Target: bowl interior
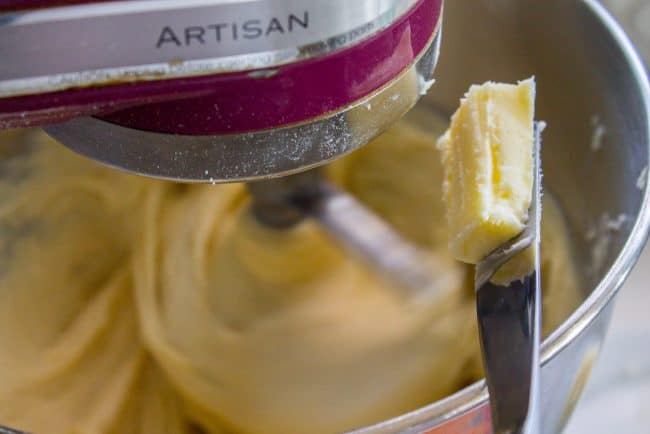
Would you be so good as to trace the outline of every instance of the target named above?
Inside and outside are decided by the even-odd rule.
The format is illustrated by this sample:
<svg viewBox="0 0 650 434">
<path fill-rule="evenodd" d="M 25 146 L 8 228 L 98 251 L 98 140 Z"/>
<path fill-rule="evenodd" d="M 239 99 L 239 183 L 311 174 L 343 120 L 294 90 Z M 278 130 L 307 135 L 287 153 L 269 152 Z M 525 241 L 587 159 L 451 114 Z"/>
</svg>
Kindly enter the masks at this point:
<svg viewBox="0 0 650 434">
<path fill-rule="evenodd" d="M 585 301 L 543 344 L 542 362 L 548 362 L 563 350 L 565 359 L 575 358 L 571 351 L 564 351 L 605 307 L 635 262 L 647 237 L 650 214 L 647 195 L 650 133 L 650 92 L 645 71 L 625 35 L 596 0 L 450 0 L 445 3 L 445 16 L 440 60 L 436 75 L 436 83 L 421 103 L 447 114 L 455 110 L 461 97 L 471 84 L 493 81 L 515 82 L 535 75 L 537 82 L 537 119 L 549 123 L 543 135 L 543 157 L 544 189 L 551 192 L 566 215 L 575 248 L 575 258 L 583 277 L 582 294 Z M 404 428 L 408 433 L 415 426 L 434 427 L 486 402 L 487 394 L 483 382 L 478 382 L 443 400 L 409 414 L 360 431 L 373 434 L 398 432 Z M 598 327 L 607 326 L 607 315 L 598 322 Z M 595 334 L 601 337 L 604 332 L 598 329 Z M 582 352 L 584 345 L 572 348 Z"/>
</svg>

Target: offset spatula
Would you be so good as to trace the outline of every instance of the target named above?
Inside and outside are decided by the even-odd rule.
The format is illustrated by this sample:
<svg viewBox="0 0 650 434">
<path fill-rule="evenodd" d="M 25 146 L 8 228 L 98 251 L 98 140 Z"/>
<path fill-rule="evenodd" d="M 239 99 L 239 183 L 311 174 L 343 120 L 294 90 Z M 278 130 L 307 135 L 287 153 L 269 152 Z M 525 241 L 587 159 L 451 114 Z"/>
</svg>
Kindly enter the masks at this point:
<svg viewBox="0 0 650 434">
<path fill-rule="evenodd" d="M 540 156 L 542 123 L 536 123 L 535 130 L 533 195 L 526 228 L 520 235 L 494 251 L 476 266 L 475 284 L 477 304 L 477 312 L 484 367 L 489 392 L 493 427 L 495 434 L 535 434 L 539 431 L 537 413 L 539 397 L 539 358 L 541 321 L 540 266 L 539 262 L 541 214 L 541 165 Z M 535 250 L 535 266 L 531 274 L 506 286 L 493 285 L 490 280 L 497 270 L 517 254 L 532 246 Z"/>
</svg>

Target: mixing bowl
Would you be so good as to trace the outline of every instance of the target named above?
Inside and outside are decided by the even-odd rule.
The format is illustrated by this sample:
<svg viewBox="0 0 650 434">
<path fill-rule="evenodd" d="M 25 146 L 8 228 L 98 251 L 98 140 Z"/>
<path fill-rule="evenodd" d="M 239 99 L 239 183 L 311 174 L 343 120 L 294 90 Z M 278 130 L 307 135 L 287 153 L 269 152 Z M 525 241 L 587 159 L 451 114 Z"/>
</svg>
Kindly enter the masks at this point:
<svg viewBox="0 0 650 434">
<path fill-rule="evenodd" d="M 582 272 L 584 303 L 543 342 L 541 419 L 544 434 L 561 432 L 578 399 L 603 341 L 612 310 L 614 297 L 634 264 L 646 240 L 650 223 L 647 168 L 649 163 L 650 123 L 650 91 L 642 64 L 623 32 L 602 7 L 594 0 L 451 0 L 446 3 L 442 53 L 435 86 L 415 110 L 431 111 L 432 105 L 443 113 L 450 113 L 458 104 L 458 100 L 470 84 L 491 80 L 512 82 L 535 74 L 538 84 L 538 118 L 547 121 L 549 126 L 544 135 L 543 158 L 545 188 L 553 193 L 566 214 L 576 249 L 576 260 Z M 372 434 L 401 432 L 418 434 L 491 433 L 487 387 L 480 381 L 439 402 L 377 425 L 360 429 L 356 433 Z M 1 427 L 0 433 L 15 433 Z"/>
<path fill-rule="evenodd" d="M 594 0 L 453 0 L 446 2 L 442 48 L 436 84 L 415 110 L 427 110 L 431 103 L 448 114 L 458 105 L 458 100 L 470 84 L 490 80 L 512 82 L 535 74 L 538 84 L 538 118 L 548 121 L 542 150 L 545 189 L 558 199 L 570 225 L 578 263 L 582 272 L 584 303 L 542 343 L 541 415 L 542 433 L 559 433 L 566 423 L 578 399 L 604 339 L 616 294 L 638 257 L 647 237 L 650 218 L 647 169 L 649 161 L 650 125 L 650 91 L 644 67 L 626 35 L 603 7 Z M 484 381 L 480 381 L 445 399 L 411 413 L 355 432 L 369 434 L 405 432 L 435 434 L 468 433 L 491 433 L 487 390 Z"/>
</svg>

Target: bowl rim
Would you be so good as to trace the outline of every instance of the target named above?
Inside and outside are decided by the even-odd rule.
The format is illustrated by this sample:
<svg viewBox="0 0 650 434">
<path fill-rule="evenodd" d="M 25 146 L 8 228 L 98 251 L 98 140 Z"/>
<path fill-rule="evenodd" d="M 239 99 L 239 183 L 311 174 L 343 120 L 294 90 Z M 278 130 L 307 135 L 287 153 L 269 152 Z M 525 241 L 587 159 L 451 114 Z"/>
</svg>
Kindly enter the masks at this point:
<svg viewBox="0 0 650 434">
<path fill-rule="evenodd" d="M 625 243 L 615 260 L 598 285 L 574 312 L 554 331 L 543 341 L 541 349 L 541 363 L 542 367 L 548 364 L 585 330 L 598 316 L 614 297 L 625 281 L 641 254 L 650 234 L 650 176 L 646 176 L 643 187 L 643 198 L 635 222 Z M 366 434 L 386 432 L 392 428 L 414 427 L 424 423 L 431 428 L 488 403 L 488 393 L 485 380 L 482 379 L 447 397 L 421 408 L 397 417 L 350 432 L 356 434 Z M 650 84 L 647 70 L 633 43 L 617 21 L 606 8 L 596 0 L 581 0 L 617 44 L 627 64 L 631 76 L 639 89 L 646 120 L 645 134 L 648 139 L 646 145 L 650 150 Z M 645 166 L 650 168 L 650 151 Z"/>
</svg>

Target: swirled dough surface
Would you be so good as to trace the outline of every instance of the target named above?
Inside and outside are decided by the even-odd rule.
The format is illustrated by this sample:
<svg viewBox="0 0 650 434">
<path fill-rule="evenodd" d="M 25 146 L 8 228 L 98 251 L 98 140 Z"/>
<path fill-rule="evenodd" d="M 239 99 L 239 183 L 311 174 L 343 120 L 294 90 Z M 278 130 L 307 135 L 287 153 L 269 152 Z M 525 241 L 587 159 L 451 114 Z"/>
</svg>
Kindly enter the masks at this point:
<svg viewBox="0 0 650 434">
<path fill-rule="evenodd" d="M 437 267 L 446 269 L 448 295 L 431 306 L 412 307 L 396 297 L 386 285 L 330 241 L 313 223 L 306 222 L 291 230 L 278 232 L 261 227 L 248 213 L 248 196 L 243 185 L 187 186 L 145 179 L 108 169 L 76 155 L 34 130 L 1 134 L 0 140 L 0 424 L 40 433 L 251 433 L 255 434 L 332 433 L 384 420 L 440 399 L 481 375 L 469 270 L 447 256 L 441 196 L 441 170 L 434 137 L 402 124 L 360 151 L 329 167 L 330 176 L 395 225 L 404 235 L 426 248 Z M 544 310 L 547 331 L 557 325 L 578 303 L 578 277 L 571 261 L 568 236 L 558 209 L 547 199 L 543 240 Z"/>
</svg>

